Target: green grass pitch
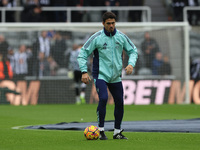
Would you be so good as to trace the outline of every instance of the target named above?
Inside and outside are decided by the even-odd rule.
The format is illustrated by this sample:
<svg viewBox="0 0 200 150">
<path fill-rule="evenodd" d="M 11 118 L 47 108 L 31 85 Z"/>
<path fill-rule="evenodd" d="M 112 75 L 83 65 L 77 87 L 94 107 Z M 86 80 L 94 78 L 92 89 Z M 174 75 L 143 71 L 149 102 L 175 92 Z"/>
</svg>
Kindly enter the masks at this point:
<svg viewBox="0 0 200 150">
<path fill-rule="evenodd" d="M 87 122 L 96 121 L 96 104 L 89 105 L 70 105 L 65 104 L 61 105 L 52 105 L 20 106 L 0 105 L 0 150 L 108 150 L 160 150 L 200 150 L 200 133 L 185 133 L 141 132 L 123 132 L 130 139 L 126 140 L 113 140 L 112 137 L 113 132 L 105 132 L 109 139 L 110 140 L 103 141 L 99 140 L 93 141 L 87 141 L 83 135 L 83 131 L 39 130 L 24 130 L 21 126 L 48 124 L 53 124 L 63 122 L 71 122 L 75 121 L 82 122 Z M 200 118 L 200 105 L 166 105 L 126 105 L 123 121 L 146 120 L 182 119 Z M 114 112 L 114 105 L 107 105 L 107 109 L 106 120 L 114 120 L 113 110 Z M 21 129 L 13 129 L 13 127 L 18 127 Z"/>
</svg>

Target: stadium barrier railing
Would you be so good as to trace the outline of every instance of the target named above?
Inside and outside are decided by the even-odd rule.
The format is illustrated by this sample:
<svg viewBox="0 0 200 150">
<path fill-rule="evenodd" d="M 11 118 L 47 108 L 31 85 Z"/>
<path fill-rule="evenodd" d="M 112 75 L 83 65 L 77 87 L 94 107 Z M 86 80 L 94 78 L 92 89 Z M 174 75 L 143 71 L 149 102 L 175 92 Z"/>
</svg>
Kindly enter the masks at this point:
<svg viewBox="0 0 200 150">
<path fill-rule="evenodd" d="M 142 11 L 142 21 L 145 22 L 151 22 L 151 11 L 150 7 L 146 6 L 128 6 L 126 7 L 122 6 L 118 7 L 114 6 L 106 7 L 103 6 L 99 7 L 41 7 L 42 9 L 42 11 L 66 11 L 67 15 L 67 22 L 71 22 L 71 12 L 74 11 L 114 11 L 112 10 L 119 11 Z M 1 15 L 1 22 L 5 22 L 6 18 L 5 20 L 6 12 L 9 11 L 13 11 L 20 12 L 24 10 L 24 7 L 13 7 L 9 8 L 5 7 L 0 7 Z"/>
</svg>

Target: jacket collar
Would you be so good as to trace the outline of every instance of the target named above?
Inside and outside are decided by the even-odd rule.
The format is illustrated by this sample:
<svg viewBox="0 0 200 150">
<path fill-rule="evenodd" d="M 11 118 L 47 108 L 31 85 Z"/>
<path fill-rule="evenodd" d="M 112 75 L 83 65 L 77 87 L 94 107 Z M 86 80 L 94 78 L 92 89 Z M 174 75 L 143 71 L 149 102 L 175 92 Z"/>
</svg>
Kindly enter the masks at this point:
<svg viewBox="0 0 200 150">
<path fill-rule="evenodd" d="M 116 27 L 113 32 L 109 32 L 105 30 L 105 27 L 104 29 L 104 33 L 108 36 L 110 36 L 110 33 L 113 37 L 116 33 Z"/>
</svg>

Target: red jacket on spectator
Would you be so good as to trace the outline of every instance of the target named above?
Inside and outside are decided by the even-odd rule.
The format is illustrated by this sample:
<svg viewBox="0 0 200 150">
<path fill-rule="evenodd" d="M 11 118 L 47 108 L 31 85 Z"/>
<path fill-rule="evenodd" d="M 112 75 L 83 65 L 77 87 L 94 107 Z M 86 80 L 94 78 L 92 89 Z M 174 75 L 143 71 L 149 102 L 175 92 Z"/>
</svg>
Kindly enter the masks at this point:
<svg viewBox="0 0 200 150">
<path fill-rule="evenodd" d="M 13 78 L 13 74 L 10 63 L 8 62 L 10 61 L 0 61 L 0 80 L 8 79 L 12 79 Z"/>
</svg>

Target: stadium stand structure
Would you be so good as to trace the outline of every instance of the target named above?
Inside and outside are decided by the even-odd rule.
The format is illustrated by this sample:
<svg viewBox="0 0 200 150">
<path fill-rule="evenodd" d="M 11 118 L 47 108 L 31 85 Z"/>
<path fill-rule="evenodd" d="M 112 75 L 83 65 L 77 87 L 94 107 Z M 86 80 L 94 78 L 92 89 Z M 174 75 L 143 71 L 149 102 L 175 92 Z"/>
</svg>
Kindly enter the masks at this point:
<svg viewBox="0 0 200 150">
<path fill-rule="evenodd" d="M 200 45 L 199 40 L 200 42 L 200 27 L 193 27 L 191 31 L 190 32 L 190 56 L 193 60 L 194 59 L 198 57 L 199 59 L 200 55 L 200 48 L 199 50 Z"/>
<path fill-rule="evenodd" d="M 168 21 L 167 11 L 164 5 L 164 2 L 161 0 L 157 1 L 153 0 L 146 0 L 144 4 L 145 6 L 149 6 L 151 8 L 152 14 L 152 20 L 153 22 L 157 22 Z"/>
</svg>

